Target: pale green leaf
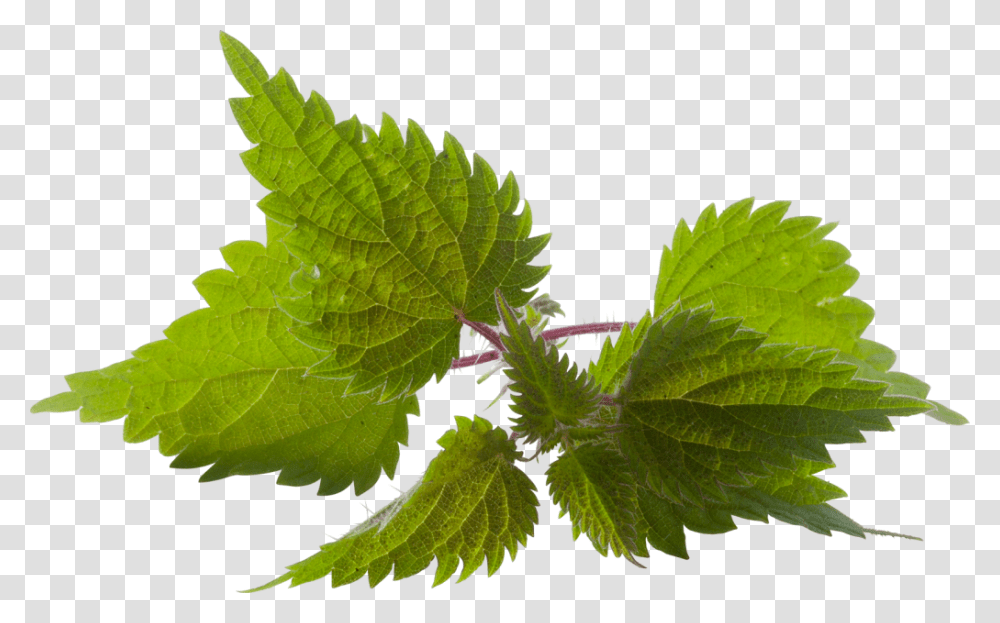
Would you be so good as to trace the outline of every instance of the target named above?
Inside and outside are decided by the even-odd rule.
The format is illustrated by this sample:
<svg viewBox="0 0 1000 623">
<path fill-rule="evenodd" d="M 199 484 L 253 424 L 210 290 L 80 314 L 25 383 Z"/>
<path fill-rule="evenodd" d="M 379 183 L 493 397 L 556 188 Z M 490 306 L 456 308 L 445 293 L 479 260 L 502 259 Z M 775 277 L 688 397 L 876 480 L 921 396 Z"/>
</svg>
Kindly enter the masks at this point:
<svg viewBox="0 0 1000 623">
<path fill-rule="evenodd" d="M 512 463 L 522 455 L 504 432 L 478 416 L 473 420 L 456 415 L 457 428 L 449 431 L 437 441 L 444 448 L 431 463 L 419 482 L 398 498 L 349 531 L 337 541 L 320 546 L 320 552 L 288 567 L 289 572 L 262 586 L 242 592 L 262 590 L 290 580 L 292 587 L 330 575 L 333 587 L 349 584 L 368 574 L 370 587 L 376 586 L 394 569 L 393 580 L 409 577 L 427 568 L 435 557 L 439 560 L 433 586 L 443 583 L 453 575 L 460 561 L 464 564 L 458 582 L 465 580 L 486 560 L 489 576 L 503 563 L 505 547 L 514 561 L 519 544 L 524 545 L 538 521 L 536 487 L 529 477 Z"/>
<path fill-rule="evenodd" d="M 654 318 L 672 308 L 676 311 L 711 303 L 718 315 L 742 317 L 744 326 L 767 334 L 767 342 L 841 350 L 838 359 L 858 366 L 858 377 L 892 383 L 887 393 L 926 399 L 930 386 L 904 373 L 888 371 L 897 358 L 891 349 L 861 336 L 874 317 L 873 307 L 858 299 L 844 294 L 858 279 L 859 271 L 846 263 L 851 254 L 842 244 L 824 238 L 835 228 L 836 223 L 821 224 L 820 218 L 804 216 L 784 218 L 790 202 L 773 202 L 752 211 L 753 197 L 732 204 L 717 216 L 714 204 L 707 207 L 699 217 L 693 233 L 682 219 L 676 229 L 672 249 L 664 245 L 654 299 Z M 933 400 L 927 415 L 949 424 L 966 424 L 969 420 Z"/>
<path fill-rule="evenodd" d="M 65 378 L 72 390 L 36 404 L 31 411 L 79 409 L 82 422 L 105 422 L 125 417 L 124 440 L 135 444 L 158 436 L 159 451 L 165 456 L 175 456 L 172 468 L 195 468 L 215 464 L 200 477 L 202 483 L 235 475 L 253 475 L 281 470 L 277 483 L 302 487 L 321 479 L 319 495 L 338 493 L 354 483 L 355 494 L 364 492 L 376 483 L 383 471 L 392 478 L 399 458 L 398 443 L 406 443 L 408 434 L 407 413 L 419 414 L 415 395 L 378 405 L 374 395 L 343 396 L 348 381 L 306 376 L 306 369 L 320 360 L 323 354 L 299 342 L 289 332 L 295 322 L 275 306 L 274 295 L 288 296 L 296 293 L 290 281 L 298 264 L 276 240 L 288 230 L 272 221 L 268 227 L 269 245 L 242 240 L 222 248 L 223 257 L 233 270 L 217 269 L 201 275 L 193 282 L 210 306 L 178 318 L 164 332 L 167 339 L 150 343 L 134 351 L 129 359 L 98 370 L 71 374 Z"/>
</svg>

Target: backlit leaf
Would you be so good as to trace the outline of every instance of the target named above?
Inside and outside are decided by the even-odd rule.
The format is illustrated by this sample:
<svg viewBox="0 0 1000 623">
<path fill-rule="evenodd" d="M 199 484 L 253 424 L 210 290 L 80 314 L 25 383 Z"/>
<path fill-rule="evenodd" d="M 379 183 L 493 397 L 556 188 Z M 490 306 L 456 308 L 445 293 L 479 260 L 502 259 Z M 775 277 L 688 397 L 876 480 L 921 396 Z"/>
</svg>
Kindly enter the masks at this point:
<svg viewBox="0 0 1000 623">
<path fill-rule="evenodd" d="M 175 456 L 172 468 L 197 468 L 215 463 L 200 478 L 203 483 L 233 475 L 251 475 L 281 470 L 277 483 L 302 487 L 321 479 L 319 495 L 338 493 L 354 483 L 355 494 L 373 487 L 383 471 L 392 478 L 399 458 L 399 444 L 408 442 L 407 414 L 419 414 L 415 395 L 378 405 L 374 395 L 344 396 L 348 381 L 307 376 L 305 371 L 323 358 L 320 352 L 301 343 L 289 332 L 296 323 L 274 305 L 274 296 L 290 296 L 296 292 L 290 281 L 299 264 L 277 240 L 288 229 L 271 221 L 268 246 L 243 240 L 221 248 L 230 269 L 211 270 L 195 279 L 195 285 L 210 306 L 180 317 L 164 331 L 166 338 L 136 349 L 128 359 L 99 370 L 74 373 L 65 378 L 71 390 L 35 404 L 31 412 L 77 410 L 82 422 L 105 422 L 125 417 L 124 440 L 135 444 L 159 436 L 159 451 L 166 456 Z"/>
<path fill-rule="evenodd" d="M 713 203 L 702 212 L 692 232 L 682 218 L 676 229 L 671 249 L 664 245 L 655 292 L 653 317 L 657 317 L 669 309 L 687 309 L 711 303 L 718 315 L 742 317 L 744 326 L 767 334 L 767 341 L 841 350 L 838 359 L 858 366 L 858 377 L 892 383 L 887 393 L 926 399 L 930 386 L 902 372 L 888 371 L 897 358 L 891 348 L 861 337 L 875 315 L 872 306 L 844 293 L 858 280 L 859 272 L 846 263 L 851 254 L 842 244 L 824 238 L 835 228 L 836 223 L 821 224 L 819 217 L 804 216 L 784 218 L 790 202 L 772 202 L 751 212 L 753 197 L 731 204 L 718 216 Z M 940 403 L 930 401 L 932 406 L 927 415 L 949 424 L 968 424 L 968 420 Z"/>
<path fill-rule="evenodd" d="M 461 560 L 463 567 L 458 582 L 465 580 L 486 560 L 489 576 L 503 563 L 505 547 L 514 561 L 519 543 L 524 546 L 538 521 L 536 487 L 527 475 L 512 463 L 521 454 L 503 431 L 478 416 L 473 420 L 456 415 L 458 427 L 447 432 L 437 443 L 444 448 L 431 463 L 419 482 L 398 498 L 333 542 L 320 546 L 321 551 L 302 561 L 289 566 L 289 572 L 259 587 L 241 592 L 252 592 L 267 589 L 289 580 L 292 587 L 330 575 L 333 587 L 349 584 L 368 574 L 370 587 L 376 586 L 394 569 L 393 579 L 397 581 L 425 570 L 436 556 L 438 565 L 433 585 L 437 586 L 452 577 Z"/>
<path fill-rule="evenodd" d="M 512 172 L 498 189 L 495 172 L 476 154 L 472 167 L 457 139 L 445 132 L 444 149 L 439 155 L 417 123 L 409 120 L 405 142 L 394 120 L 384 113 L 379 133 L 354 117 L 337 123 L 328 102 L 315 92 L 305 98 L 282 68 L 271 78 L 251 52 L 235 39 L 222 32 L 222 47 L 232 71 L 250 97 L 230 99 L 231 109 L 248 139 L 258 145 L 241 155 L 248 170 L 270 193 L 258 205 L 268 217 L 293 227 L 281 241 L 302 264 L 302 280 L 312 284 L 308 293 L 278 299 L 279 307 L 304 324 L 293 327 L 294 335 L 325 355 L 307 371 L 312 376 L 350 379 L 348 393 L 377 392 L 380 402 L 415 393 L 435 375 L 440 382 L 458 353 L 461 314 L 470 321 L 497 324 L 493 293 L 498 287 L 514 308 L 528 303 L 537 290 L 524 290 L 538 283 L 551 267 L 527 265 L 547 245 L 549 234 L 529 237 L 532 221 L 529 203 L 515 216 L 520 194 Z"/>
<path fill-rule="evenodd" d="M 598 552 L 606 557 L 609 546 L 615 556 L 623 556 L 635 565 L 642 567 L 632 555 L 639 552 L 636 527 L 640 513 L 636 496 L 636 483 L 628 469 L 627 460 L 607 444 L 590 441 L 565 452 L 552 462 L 546 473 L 552 501 L 561 507 L 560 518 L 568 512 L 572 521 L 574 540 L 582 532 L 588 536 Z"/>
</svg>

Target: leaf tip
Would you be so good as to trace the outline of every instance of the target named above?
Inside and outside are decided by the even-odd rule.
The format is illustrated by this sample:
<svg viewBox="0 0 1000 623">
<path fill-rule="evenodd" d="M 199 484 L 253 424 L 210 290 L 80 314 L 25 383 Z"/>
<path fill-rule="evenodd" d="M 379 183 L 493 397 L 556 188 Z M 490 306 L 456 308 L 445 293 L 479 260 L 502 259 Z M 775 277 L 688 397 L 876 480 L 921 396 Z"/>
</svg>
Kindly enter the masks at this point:
<svg viewBox="0 0 1000 623">
<path fill-rule="evenodd" d="M 290 571 L 280 576 L 265 584 L 258 587 L 237 591 L 241 593 L 252 593 L 272 588 L 294 577 L 294 571 Z"/>
<path fill-rule="evenodd" d="M 61 412 L 74 411 L 82 407 L 82 397 L 74 391 L 66 391 L 39 401 L 30 408 L 30 412 L 34 414 L 42 412 Z"/>
</svg>

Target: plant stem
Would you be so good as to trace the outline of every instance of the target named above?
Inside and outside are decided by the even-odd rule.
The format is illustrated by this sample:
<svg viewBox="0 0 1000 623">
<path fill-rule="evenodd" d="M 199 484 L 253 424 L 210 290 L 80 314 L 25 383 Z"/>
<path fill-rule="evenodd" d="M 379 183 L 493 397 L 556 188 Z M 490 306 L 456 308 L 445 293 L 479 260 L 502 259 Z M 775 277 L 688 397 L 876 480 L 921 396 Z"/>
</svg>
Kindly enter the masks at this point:
<svg viewBox="0 0 1000 623">
<path fill-rule="evenodd" d="M 491 350 L 481 353 L 454 359 L 451 365 L 451 369 L 458 369 L 496 360 L 500 357 L 500 352 L 505 351 L 499 335 L 493 328 L 486 324 L 467 320 L 459 313 L 455 316 L 464 324 L 472 328 L 482 335 L 492 344 L 497 347 L 497 350 Z M 636 322 L 607 322 L 603 323 L 591 323 L 564 327 L 552 329 L 542 332 L 541 337 L 547 341 L 553 341 L 569 336 L 621 331 L 626 323 L 632 328 L 636 327 Z"/>
<path fill-rule="evenodd" d="M 499 333 L 489 326 L 484 323 L 469 321 L 464 322 L 483 336 L 501 352 L 505 352 L 506 348 L 503 344 Z"/>
<path fill-rule="evenodd" d="M 637 322 L 605 322 L 603 323 L 591 323 L 579 325 L 575 325 L 544 331 L 541 335 L 547 341 L 549 341 L 575 335 L 591 334 L 609 332 L 616 332 L 622 330 L 626 323 L 632 328 L 636 327 Z"/>
<path fill-rule="evenodd" d="M 456 359 L 454 359 L 451 365 L 451 369 L 457 369 L 476 365 L 480 363 L 484 363 L 497 360 L 500 356 L 499 351 L 494 350 L 490 350 L 482 353 L 467 356 Z"/>
<path fill-rule="evenodd" d="M 503 352 L 506 350 L 500 338 L 500 335 L 491 327 L 484 323 L 468 320 L 461 311 L 456 309 L 455 318 L 464 324 L 472 328 L 495 346 L 498 351 Z M 453 362 L 452 369 L 455 367 Z"/>
</svg>

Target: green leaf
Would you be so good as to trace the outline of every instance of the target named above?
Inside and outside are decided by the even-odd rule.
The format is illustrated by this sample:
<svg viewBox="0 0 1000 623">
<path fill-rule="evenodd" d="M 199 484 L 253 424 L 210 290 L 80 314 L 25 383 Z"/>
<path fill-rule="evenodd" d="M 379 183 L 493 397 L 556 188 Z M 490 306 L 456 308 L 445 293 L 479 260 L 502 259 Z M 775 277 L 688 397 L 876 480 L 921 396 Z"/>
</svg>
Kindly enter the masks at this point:
<svg viewBox="0 0 1000 623">
<path fill-rule="evenodd" d="M 178 318 L 164 331 L 166 338 L 136 349 L 130 359 L 98 370 L 67 375 L 70 391 L 37 403 L 31 412 L 80 410 L 82 422 L 105 422 L 125 417 L 124 440 L 133 444 L 159 436 L 159 451 L 165 456 L 175 456 L 172 468 L 212 467 L 200 476 L 201 483 L 236 475 L 259 474 L 281 470 L 277 483 L 302 487 L 321 479 L 318 495 L 336 494 L 354 483 L 355 494 L 374 486 L 383 471 L 392 478 L 399 458 L 398 444 L 408 442 L 407 413 L 419 415 L 418 400 L 413 396 L 378 405 L 372 395 L 343 396 L 347 381 L 305 376 L 306 369 L 320 360 L 323 354 L 297 341 L 289 332 L 295 322 L 275 306 L 274 296 L 295 294 L 290 281 L 298 264 L 276 240 L 288 229 L 272 222 L 268 225 L 269 245 L 241 240 L 220 249 L 231 270 L 217 269 L 201 275 L 193 282 L 210 306 Z"/>
<path fill-rule="evenodd" d="M 328 103 L 315 91 L 305 99 L 283 68 L 271 78 L 246 46 L 221 32 L 222 47 L 233 74 L 251 97 L 230 99 L 232 111 L 248 139 L 258 145 L 241 155 L 248 170 L 270 192 L 258 205 L 267 216 L 292 227 L 282 242 L 302 263 L 302 279 L 313 285 L 308 293 L 279 299 L 279 306 L 304 324 L 292 328 L 297 338 L 324 352 L 324 359 L 309 367 L 309 375 L 349 379 L 348 394 L 376 391 L 381 402 L 416 392 L 434 376 L 441 380 L 458 354 L 461 314 L 470 321 L 497 324 L 493 293 L 498 287 L 515 308 L 526 304 L 537 290 L 524 290 L 538 283 L 552 267 L 527 265 L 547 244 L 550 234 L 528 238 L 533 223 L 529 204 L 515 217 L 520 194 L 512 172 L 498 189 L 496 174 L 477 154 L 472 168 L 458 140 L 445 132 L 443 151 L 438 155 L 420 127 L 410 119 L 405 142 L 394 120 L 384 113 L 379 134 L 353 117 L 338 124 Z"/>
<path fill-rule="evenodd" d="M 568 512 L 572 521 L 574 541 L 582 531 L 587 534 L 597 551 L 606 557 L 609 546 L 616 557 L 623 556 L 633 564 L 645 568 L 634 559 L 633 554 L 639 553 L 636 525 L 640 513 L 636 496 L 636 482 L 629 472 L 626 459 L 618 452 L 606 444 L 598 442 L 587 442 L 566 452 L 552 462 L 546 473 L 552 501 L 561 507 L 560 518 Z"/>
<path fill-rule="evenodd" d="M 741 327 L 740 318 L 712 318 L 713 310 L 704 307 L 658 318 L 647 332 L 615 401 L 620 411 L 620 423 L 628 427 L 619 436 L 622 451 L 652 491 L 677 503 L 704 507 L 708 502 L 728 503 L 727 489 L 754 485 L 780 496 L 787 493 L 792 504 L 814 504 L 845 495 L 842 490 L 811 475 L 819 469 L 835 467 L 824 444 L 865 442 L 861 430 L 895 430 L 887 416 L 905 416 L 926 411 L 931 405 L 915 397 L 887 395 L 888 383 L 855 378 L 856 366 L 831 362 L 837 351 L 764 343 L 767 335 Z"/>
<path fill-rule="evenodd" d="M 859 272 L 846 263 L 851 254 L 842 244 L 824 238 L 835 228 L 836 222 L 820 226 L 821 218 L 807 216 L 784 218 L 790 202 L 772 202 L 752 212 L 753 197 L 731 204 L 718 216 L 712 203 L 701 214 L 692 233 L 682 218 L 676 227 L 672 250 L 664 245 L 654 299 L 654 318 L 675 306 L 673 310 L 688 309 L 711 303 L 719 315 L 741 317 L 746 327 L 768 334 L 767 341 L 841 350 L 838 360 L 856 365 L 859 377 L 892 383 L 889 393 L 925 399 L 930 386 L 910 376 L 889 370 L 897 357 L 891 348 L 860 337 L 874 317 L 874 308 L 859 299 L 843 295 L 858 280 Z M 933 400 L 927 415 L 949 424 L 966 424 L 969 420 Z"/>
<path fill-rule="evenodd" d="M 738 528 L 731 518 L 735 515 L 746 519 L 768 523 L 768 514 L 788 523 L 805 527 L 817 533 L 830 537 L 832 529 L 865 539 L 864 528 L 827 503 L 798 506 L 768 495 L 753 487 L 730 490 L 730 502 L 724 505 L 710 504 L 703 508 L 677 504 L 655 494 L 649 487 L 638 487 L 637 494 L 641 517 L 637 530 L 655 548 L 675 557 L 689 559 L 684 528 L 704 534 L 721 534 Z"/>
<path fill-rule="evenodd" d="M 395 567 L 394 580 L 410 577 L 428 567 L 435 556 L 439 560 L 433 587 L 446 581 L 456 572 L 460 559 L 464 564 L 458 582 L 465 580 L 486 560 L 489 576 L 503 563 L 505 547 L 514 561 L 519 544 L 524 545 L 538 521 L 536 487 L 529 477 L 512 463 L 522 455 L 504 432 L 478 416 L 473 420 L 457 415 L 457 429 L 448 430 L 437 442 L 443 449 L 431 463 L 419 482 L 401 496 L 349 531 L 338 540 L 321 546 L 320 552 L 288 567 L 289 572 L 262 586 L 242 592 L 262 590 L 290 580 L 292 587 L 330 575 L 333 588 L 351 583 L 368 573 L 370 587 L 377 586 Z"/>
<path fill-rule="evenodd" d="M 575 362 L 570 368 L 569 359 L 565 354 L 560 360 L 558 349 L 540 336 L 535 336 L 527 323 L 519 319 L 498 289 L 496 303 L 503 330 L 500 338 L 506 349 L 501 356 L 510 367 L 503 371 L 510 378 L 513 404 L 510 409 L 521 417 L 512 418 L 512 430 L 525 438 L 525 443 L 542 442 L 541 453 L 551 449 L 558 440 L 558 434 L 598 412 L 601 397 L 599 389 L 584 369 L 578 374 Z"/>
<path fill-rule="evenodd" d="M 561 308 L 561 304 L 550 299 L 548 293 L 543 293 L 528 303 L 527 306 L 542 316 L 547 315 L 553 317 L 557 314 L 565 316 Z"/>
<path fill-rule="evenodd" d="M 652 318 L 648 310 L 633 328 L 629 323 L 625 323 L 614 345 L 610 336 L 606 337 L 598 360 L 589 362 L 588 371 L 601 388 L 601 394 L 613 395 L 618 392 L 631 364 L 632 358 L 644 338 L 652 322 Z M 617 409 L 607 405 L 602 405 L 595 419 L 606 424 L 615 424 L 619 414 Z"/>
<path fill-rule="evenodd" d="M 81 408 L 82 404 L 82 397 L 77 392 L 71 391 L 67 391 L 41 400 L 31 407 L 31 413 L 48 412 L 60 412 L 75 411 Z"/>
<path fill-rule="evenodd" d="M 611 394 L 617 393 L 631 364 L 634 355 L 652 323 L 652 315 L 647 311 L 633 329 L 629 323 L 625 323 L 614 345 L 610 336 L 606 337 L 600 356 L 596 362 L 591 361 L 589 365 L 589 372 L 601 388 L 602 393 Z"/>
<path fill-rule="evenodd" d="M 543 320 L 543 316 L 532 307 L 527 305 L 526 307 L 518 309 L 523 310 L 525 317 L 524 321 L 529 327 L 534 328 Z"/>
<path fill-rule="evenodd" d="M 917 540 L 923 540 L 916 537 L 865 528 L 828 503 L 800 504 L 788 502 L 789 495 L 778 496 L 762 490 L 758 487 L 735 488 L 728 491 L 729 502 L 725 504 L 709 503 L 703 508 L 675 503 L 654 493 L 648 486 L 638 486 L 636 492 L 640 512 L 636 527 L 640 540 L 645 538 L 651 546 L 672 556 L 688 559 L 684 528 L 704 534 L 721 534 L 738 528 L 732 519 L 735 515 L 748 520 L 769 523 L 768 515 L 787 523 L 804 527 L 818 534 L 829 536 L 835 531 L 866 539 L 865 533 L 896 536 Z M 808 484 L 800 479 L 799 484 Z"/>
</svg>

